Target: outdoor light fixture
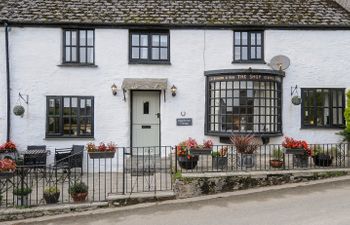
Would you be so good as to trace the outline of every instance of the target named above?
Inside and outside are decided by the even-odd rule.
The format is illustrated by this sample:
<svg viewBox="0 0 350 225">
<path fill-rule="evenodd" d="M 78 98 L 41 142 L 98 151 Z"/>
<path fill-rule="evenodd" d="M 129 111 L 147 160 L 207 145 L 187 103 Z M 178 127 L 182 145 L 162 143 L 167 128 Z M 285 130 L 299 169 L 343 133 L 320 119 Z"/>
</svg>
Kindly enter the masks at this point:
<svg viewBox="0 0 350 225">
<path fill-rule="evenodd" d="M 171 88 L 171 92 L 173 97 L 175 97 L 176 96 L 177 88 L 174 84 Z"/>
<path fill-rule="evenodd" d="M 117 94 L 117 88 L 116 84 L 113 83 L 113 84 L 111 87 L 112 93 L 115 97 Z"/>
</svg>

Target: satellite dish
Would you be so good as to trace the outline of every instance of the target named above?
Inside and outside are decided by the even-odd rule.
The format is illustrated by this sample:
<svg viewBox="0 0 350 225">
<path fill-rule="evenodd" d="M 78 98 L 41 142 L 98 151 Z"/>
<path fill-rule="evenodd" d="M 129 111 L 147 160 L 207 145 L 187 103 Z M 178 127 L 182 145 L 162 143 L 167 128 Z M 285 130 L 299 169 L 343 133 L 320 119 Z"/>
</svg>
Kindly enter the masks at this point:
<svg viewBox="0 0 350 225">
<path fill-rule="evenodd" d="M 282 55 L 278 55 L 278 56 L 273 57 L 270 62 L 270 67 L 275 70 L 286 70 L 290 65 L 290 59 L 286 56 Z"/>
</svg>

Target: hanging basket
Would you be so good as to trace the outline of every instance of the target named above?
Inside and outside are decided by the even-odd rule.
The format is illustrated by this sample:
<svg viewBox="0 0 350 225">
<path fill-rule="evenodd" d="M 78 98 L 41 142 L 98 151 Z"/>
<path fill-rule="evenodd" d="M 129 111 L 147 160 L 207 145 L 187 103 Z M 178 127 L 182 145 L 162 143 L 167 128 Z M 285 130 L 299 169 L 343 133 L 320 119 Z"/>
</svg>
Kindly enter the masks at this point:
<svg viewBox="0 0 350 225">
<path fill-rule="evenodd" d="M 300 105 L 302 103 L 302 99 L 298 96 L 293 96 L 291 102 L 292 100 L 292 104 L 296 105 Z"/>
<path fill-rule="evenodd" d="M 23 115 L 25 111 L 24 107 L 20 105 L 16 105 L 15 107 L 14 105 L 13 112 L 16 116 L 23 116 Z"/>
</svg>

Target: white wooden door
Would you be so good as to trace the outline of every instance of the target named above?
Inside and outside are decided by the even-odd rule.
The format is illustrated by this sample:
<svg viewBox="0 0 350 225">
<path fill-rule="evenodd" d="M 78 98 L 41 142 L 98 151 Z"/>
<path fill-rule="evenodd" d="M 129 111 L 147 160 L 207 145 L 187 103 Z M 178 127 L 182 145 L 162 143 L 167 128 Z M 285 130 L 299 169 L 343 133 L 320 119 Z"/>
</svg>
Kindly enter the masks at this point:
<svg viewBox="0 0 350 225">
<path fill-rule="evenodd" d="M 158 148 L 160 144 L 160 93 L 156 91 L 132 91 L 132 98 L 132 147 L 151 147 L 153 148 L 140 149 L 137 154 L 141 155 L 145 154 L 154 154 L 158 152 Z"/>
</svg>

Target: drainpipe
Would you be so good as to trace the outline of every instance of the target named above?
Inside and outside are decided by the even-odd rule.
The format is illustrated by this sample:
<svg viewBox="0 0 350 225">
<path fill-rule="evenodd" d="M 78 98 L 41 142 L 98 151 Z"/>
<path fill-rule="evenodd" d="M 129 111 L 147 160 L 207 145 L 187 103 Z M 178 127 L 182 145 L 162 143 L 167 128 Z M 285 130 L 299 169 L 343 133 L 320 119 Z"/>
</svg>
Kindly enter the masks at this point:
<svg viewBox="0 0 350 225">
<path fill-rule="evenodd" d="M 10 134 L 11 120 L 10 122 L 11 111 L 10 92 L 10 73 L 9 54 L 9 42 L 8 35 L 9 29 L 8 24 L 5 20 L 4 24 L 5 26 L 5 42 L 6 60 L 6 73 L 7 91 L 7 141 L 11 140 L 10 139 Z"/>
</svg>

